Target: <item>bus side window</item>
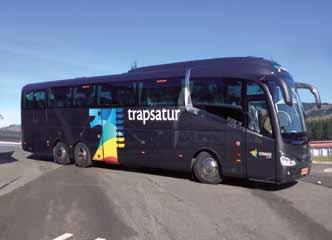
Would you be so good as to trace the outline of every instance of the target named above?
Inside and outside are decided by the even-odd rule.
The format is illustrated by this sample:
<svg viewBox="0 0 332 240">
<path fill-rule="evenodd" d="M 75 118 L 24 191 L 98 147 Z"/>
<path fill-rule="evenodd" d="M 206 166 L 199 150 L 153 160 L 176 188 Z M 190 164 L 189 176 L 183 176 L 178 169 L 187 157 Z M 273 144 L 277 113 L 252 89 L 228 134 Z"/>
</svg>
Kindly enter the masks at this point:
<svg viewBox="0 0 332 240">
<path fill-rule="evenodd" d="M 199 108 L 208 112 L 222 117 L 226 119 L 231 118 L 236 120 L 242 123 L 244 118 L 243 109 L 242 111 L 241 101 L 242 81 L 237 79 L 225 78 L 199 78 L 195 79 L 192 79 L 190 88 L 191 98 L 192 102 L 195 107 Z"/>
<path fill-rule="evenodd" d="M 98 88 L 98 105 L 103 107 L 112 106 L 113 102 L 113 99 L 112 88 L 109 84 L 105 84 L 103 85 L 99 85 Z"/>
<path fill-rule="evenodd" d="M 248 83 L 247 87 L 248 109 L 248 128 L 253 131 L 263 134 L 263 135 L 272 136 L 272 127 L 269 112 L 269 110 L 264 91 L 261 86 L 255 83 Z"/>
<path fill-rule="evenodd" d="M 140 105 L 145 106 L 177 106 L 179 97 L 181 90 L 181 80 L 177 79 L 159 79 L 155 80 L 150 80 L 144 81 L 139 84 L 139 101 Z"/>
<path fill-rule="evenodd" d="M 34 104 L 34 93 L 31 91 L 29 92 L 24 93 L 24 103 L 23 105 L 25 109 L 29 109 L 33 108 Z"/>
<path fill-rule="evenodd" d="M 98 105 L 101 106 L 105 107 L 110 106 L 117 106 L 121 107 L 130 106 L 134 106 L 137 104 L 136 83 L 134 82 L 115 82 L 113 83 L 104 84 L 99 86 L 98 87 Z"/>
<path fill-rule="evenodd" d="M 34 94 L 35 108 L 45 108 L 46 106 L 46 92 L 45 90 L 41 90 L 39 91 L 35 91 Z"/>
<path fill-rule="evenodd" d="M 96 106 L 96 87 L 92 85 L 82 85 L 84 86 L 79 86 L 74 88 L 74 92 L 73 96 L 74 104 L 75 107 L 85 107 Z"/>
<path fill-rule="evenodd" d="M 71 107 L 72 105 L 72 88 L 68 87 L 57 87 L 49 89 L 48 96 L 48 107 L 53 108 L 60 107 Z"/>
<path fill-rule="evenodd" d="M 129 106 L 135 106 L 137 103 L 136 84 L 137 83 L 131 82 L 122 82 L 120 83 L 114 83 L 113 86 L 114 92 L 113 90 L 114 96 L 114 100 L 117 105 L 122 107 Z"/>
</svg>

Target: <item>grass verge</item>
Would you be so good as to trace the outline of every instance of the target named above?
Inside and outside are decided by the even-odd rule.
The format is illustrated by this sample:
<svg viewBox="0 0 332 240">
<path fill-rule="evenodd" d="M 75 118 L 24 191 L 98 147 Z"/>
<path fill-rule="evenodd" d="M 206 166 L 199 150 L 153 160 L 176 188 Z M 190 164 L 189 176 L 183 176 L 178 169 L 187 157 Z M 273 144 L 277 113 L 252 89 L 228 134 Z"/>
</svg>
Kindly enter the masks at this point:
<svg viewBox="0 0 332 240">
<path fill-rule="evenodd" d="M 317 163 L 321 162 L 332 163 L 332 156 L 327 156 L 329 157 L 313 157 L 313 161 L 315 162 L 319 162 Z"/>
</svg>

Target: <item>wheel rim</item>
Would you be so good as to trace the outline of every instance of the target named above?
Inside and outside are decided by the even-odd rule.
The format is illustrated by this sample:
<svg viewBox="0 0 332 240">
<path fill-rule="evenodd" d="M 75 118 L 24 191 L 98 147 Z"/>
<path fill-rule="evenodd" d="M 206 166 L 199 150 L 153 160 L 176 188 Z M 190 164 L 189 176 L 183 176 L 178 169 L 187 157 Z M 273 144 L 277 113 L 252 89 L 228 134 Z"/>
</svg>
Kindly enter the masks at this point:
<svg viewBox="0 0 332 240">
<path fill-rule="evenodd" d="M 81 144 L 80 143 L 77 147 L 77 151 L 76 154 L 77 160 L 82 162 L 86 161 L 87 157 L 87 151 L 85 146 Z"/>
<path fill-rule="evenodd" d="M 64 159 L 64 158 L 66 154 L 66 150 L 64 146 L 61 145 L 57 146 L 57 147 L 55 151 L 55 155 L 57 159 Z"/>
<path fill-rule="evenodd" d="M 219 174 L 218 169 L 218 164 L 214 158 L 208 157 L 209 158 L 202 159 L 200 164 L 199 165 L 199 169 L 201 176 L 203 176 L 205 178 L 212 178 L 218 175 Z"/>
</svg>

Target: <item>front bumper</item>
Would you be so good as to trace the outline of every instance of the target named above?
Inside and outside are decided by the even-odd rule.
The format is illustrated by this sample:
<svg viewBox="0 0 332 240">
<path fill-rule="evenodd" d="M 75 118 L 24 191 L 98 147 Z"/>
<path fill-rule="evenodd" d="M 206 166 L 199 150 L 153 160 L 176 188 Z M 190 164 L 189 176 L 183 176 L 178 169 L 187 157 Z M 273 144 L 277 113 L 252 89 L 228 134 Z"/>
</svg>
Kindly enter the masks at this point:
<svg viewBox="0 0 332 240">
<path fill-rule="evenodd" d="M 298 163 L 294 166 L 289 167 L 283 166 L 281 168 L 281 175 L 280 182 L 282 183 L 293 182 L 297 180 L 310 174 L 311 170 L 311 161 L 303 161 L 301 162 L 296 162 Z"/>
</svg>

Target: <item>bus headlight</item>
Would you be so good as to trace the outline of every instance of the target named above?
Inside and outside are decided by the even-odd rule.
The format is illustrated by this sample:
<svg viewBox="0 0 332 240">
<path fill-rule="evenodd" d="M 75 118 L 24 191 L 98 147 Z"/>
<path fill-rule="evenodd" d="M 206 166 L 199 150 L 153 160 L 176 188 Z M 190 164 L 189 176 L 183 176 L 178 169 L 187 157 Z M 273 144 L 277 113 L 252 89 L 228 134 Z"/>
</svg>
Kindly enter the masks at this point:
<svg viewBox="0 0 332 240">
<path fill-rule="evenodd" d="M 281 156 L 280 159 L 281 165 L 284 166 L 294 166 L 296 165 L 296 161 L 295 160 L 291 160 L 291 159 L 285 156 Z"/>
</svg>

